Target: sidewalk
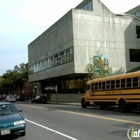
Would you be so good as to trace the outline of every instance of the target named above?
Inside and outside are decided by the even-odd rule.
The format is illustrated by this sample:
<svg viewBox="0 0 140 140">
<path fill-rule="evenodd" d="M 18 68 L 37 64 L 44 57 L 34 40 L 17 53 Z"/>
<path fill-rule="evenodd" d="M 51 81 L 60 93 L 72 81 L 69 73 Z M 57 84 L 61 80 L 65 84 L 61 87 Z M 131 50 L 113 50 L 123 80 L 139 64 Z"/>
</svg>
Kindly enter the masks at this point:
<svg viewBox="0 0 140 140">
<path fill-rule="evenodd" d="M 81 103 L 75 102 L 71 102 L 57 101 L 47 101 L 47 104 L 53 104 L 66 105 L 70 105 L 77 106 L 81 106 Z M 32 101 L 30 100 L 26 100 L 25 103 L 30 103 Z"/>
</svg>

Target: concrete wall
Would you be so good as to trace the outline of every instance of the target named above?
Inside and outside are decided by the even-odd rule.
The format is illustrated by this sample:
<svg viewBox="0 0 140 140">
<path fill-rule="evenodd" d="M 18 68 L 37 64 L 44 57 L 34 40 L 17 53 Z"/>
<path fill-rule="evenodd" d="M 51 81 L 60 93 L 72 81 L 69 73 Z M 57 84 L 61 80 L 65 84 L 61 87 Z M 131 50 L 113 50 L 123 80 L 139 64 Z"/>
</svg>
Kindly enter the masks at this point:
<svg viewBox="0 0 140 140">
<path fill-rule="evenodd" d="M 87 11 L 75 9 L 73 11 L 73 23 L 74 39 L 74 43 L 75 69 L 75 73 L 82 73 L 89 62 L 91 62 L 90 60 L 97 51 L 97 50 L 101 52 L 103 54 L 107 54 L 109 57 L 109 61 L 110 65 L 113 69 L 116 75 L 117 74 L 123 73 L 140 65 L 140 63 L 138 62 L 130 62 L 129 55 L 129 49 L 132 48 L 138 49 L 140 46 L 140 40 L 136 38 L 136 25 L 140 25 L 140 23 L 132 17 L 125 16 L 117 17 L 119 16 L 111 17 L 96 16 L 93 11 Z"/>
<path fill-rule="evenodd" d="M 86 66 L 91 60 L 94 54 L 98 51 L 109 56 L 109 63 L 112 68 L 114 73 L 117 74 L 123 73 L 140 65 L 140 62 L 130 62 L 129 55 L 129 49 L 132 48 L 139 49 L 140 45 L 140 40 L 136 38 L 136 25 L 140 25 L 140 22 L 132 17 L 126 16 L 116 16 L 98 0 L 93 0 L 93 11 L 82 10 L 78 9 L 73 9 L 71 10 L 42 34 L 39 37 L 29 44 L 28 48 L 28 52 L 29 66 L 46 58 L 73 46 L 74 52 L 74 62 L 72 62 L 61 65 L 29 75 L 29 82 L 42 80 L 70 74 L 79 73 L 85 73 Z"/>
<path fill-rule="evenodd" d="M 74 102 L 72 103 L 76 102 L 74 103 L 80 103 L 81 102 L 81 98 L 83 94 L 51 94 L 50 97 L 51 97 L 51 101 L 55 101 L 53 102 L 57 101 L 62 102 Z"/>
</svg>

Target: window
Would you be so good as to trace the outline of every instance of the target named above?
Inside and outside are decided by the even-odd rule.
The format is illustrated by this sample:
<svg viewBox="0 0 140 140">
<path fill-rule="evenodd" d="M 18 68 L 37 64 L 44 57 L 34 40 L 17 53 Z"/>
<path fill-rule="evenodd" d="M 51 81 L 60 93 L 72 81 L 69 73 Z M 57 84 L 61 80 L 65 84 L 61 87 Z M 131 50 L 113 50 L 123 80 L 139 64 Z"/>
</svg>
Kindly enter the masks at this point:
<svg viewBox="0 0 140 140">
<path fill-rule="evenodd" d="M 129 50 L 130 56 L 130 62 L 140 62 L 140 56 L 139 58 L 140 54 L 140 49 L 131 49 Z"/>
<path fill-rule="evenodd" d="M 91 90 L 94 90 L 94 84 L 91 85 Z"/>
<path fill-rule="evenodd" d="M 116 80 L 116 88 L 120 88 L 120 80 Z"/>
<path fill-rule="evenodd" d="M 54 58 L 54 66 L 57 66 L 57 55 L 55 55 Z"/>
<path fill-rule="evenodd" d="M 57 59 L 57 65 L 60 65 L 61 63 L 61 56 L 62 55 L 58 54 Z"/>
<path fill-rule="evenodd" d="M 105 89 L 105 82 L 103 82 L 102 85 L 102 89 Z"/>
<path fill-rule="evenodd" d="M 115 81 L 111 81 L 111 89 L 114 89 L 115 87 Z"/>
<path fill-rule="evenodd" d="M 125 79 L 121 79 L 121 88 L 125 88 Z"/>
<path fill-rule="evenodd" d="M 106 89 L 110 89 L 110 81 L 107 81 L 106 84 Z"/>
<path fill-rule="evenodd" d="M 133 15 L 138 16 L 140 17 L 140 10 L 134 13 L 133 14 Z"/>
<path fill-rule="evenodd" d="M 127 81 L 127 87 L 131 87 L 131 78 L 128 78 Z"/>
<path fill-rule="evenodd" d="M 97 90 L 97 83 L 95 83 L 95 90 Z"/>
<path fill-rule="evenodd" d="M 46 59 L 45 62 L 45 67 L 47 70 L 48 66 L 48 59 Z"/>
<path fill-rule="evenodd" d="M 73 50 L 74 49 L 70 48 L 70 61 L 74 60 L 73 59 Z"/>
<path fill-rule="evenodd" d="M 48 68 L 51 68 L 52 66 L 52 57 L 48 58 Z"/>
<path fill-rule="evenodd" d="M 66 55 L 66 51 L 64 51 L 63 54 L 63 63 L 66 63 L 67 59 Z"/>
<path fill-rule="evenodd" d="M 69 48 L 66 52 L 66 61 L 69 62 L 70 60 L 70 53 Z"/>
<path fill-rule="evenodd" d="M 140 26 L 136 26 L 136 30 L 137 38 L 139 38 L 140 40 Z"/>
<path fill-rule="evenodd" d="M 90 1 L 87 5 L 87 9 L 92 11 L 92 1 Z"/>
<path fill-rule="evenodd" d="M 138 77 L 134 77 L 133 80 L 133 87 L 138 87 Z"/>
<path fill-rule="evenodd" d="M 92 1 L 89 2 L 82 7 L 81 9 L 83 10 L 87 10 L 92 11 L 93 10 L 92 5 Z"/>
<path fill-rule="evenodd" d="M 101 83 L 102 82 L 98 83 L 98 88 L 100 91 L 101 87 Z"/>
</svg>

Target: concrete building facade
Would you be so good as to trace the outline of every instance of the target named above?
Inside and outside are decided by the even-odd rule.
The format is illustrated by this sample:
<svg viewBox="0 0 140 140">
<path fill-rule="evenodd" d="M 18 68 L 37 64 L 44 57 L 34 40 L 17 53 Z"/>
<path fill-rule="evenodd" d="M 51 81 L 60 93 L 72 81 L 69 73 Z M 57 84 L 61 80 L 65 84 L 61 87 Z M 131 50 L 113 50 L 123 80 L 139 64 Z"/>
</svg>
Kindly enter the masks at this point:
<svg viewBox="0 0 140 140">
<path fill-rule="evenodd" d="M 28 54 L 29 76 L 29 82 L 38 82 L 37 93 L 51 93 L 51 100 L 79 100 L 81 97 L 79 93 L 84 93 L 84 85 L 86 81 L 86 74 L 85 69 L 87 64 L 91 63 L 91 59 L 98 50 L 102 54 L 107 55 L 109 63 L 113 70 L 114 74 L 119 74 L 124 73 L 140 65 L 140 58 L 138 57 L 140 53 L 140 39 L 139 34 L 140 24 L 140 20 L 134 16 L 122 15 L 117 15 L 113 13 L 99 0 L 84 0 L 77 6 L 69 11 L 61 18 L 49 28 L 28 45 Z"/>
</svg>

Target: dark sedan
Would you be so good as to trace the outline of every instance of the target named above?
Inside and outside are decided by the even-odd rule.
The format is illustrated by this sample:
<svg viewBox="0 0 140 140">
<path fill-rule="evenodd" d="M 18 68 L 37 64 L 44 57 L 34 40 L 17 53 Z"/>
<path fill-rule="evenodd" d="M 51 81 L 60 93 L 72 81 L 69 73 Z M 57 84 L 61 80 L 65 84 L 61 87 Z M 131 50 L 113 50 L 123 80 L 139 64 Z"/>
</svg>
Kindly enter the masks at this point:
<svg viewBox="0 0 140 140">
<path fill-rule="evenodd" d="M 12 135 L 17 136 L 25 136 L 26 132 L 26 125 L 25 121 L 23 117 L 23 116 L 18 112 L 22 110 L 17 110 L 13 104 L 9 102 L 1 102 L 0 105 L 0 137 Z"/>
<path fill-rule="evenodd" d="M 48 99 L 48 96 L 45 94 L 40 94 L 42 95 L 38 95 L 30 101 L 33 103 L 47 103 Z"/>
</svg>

